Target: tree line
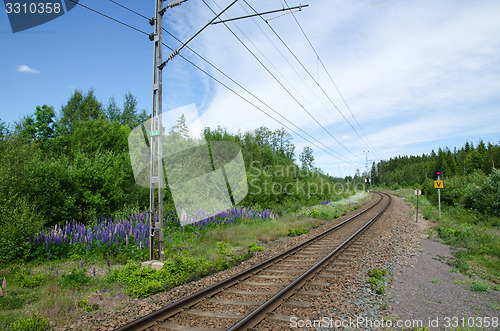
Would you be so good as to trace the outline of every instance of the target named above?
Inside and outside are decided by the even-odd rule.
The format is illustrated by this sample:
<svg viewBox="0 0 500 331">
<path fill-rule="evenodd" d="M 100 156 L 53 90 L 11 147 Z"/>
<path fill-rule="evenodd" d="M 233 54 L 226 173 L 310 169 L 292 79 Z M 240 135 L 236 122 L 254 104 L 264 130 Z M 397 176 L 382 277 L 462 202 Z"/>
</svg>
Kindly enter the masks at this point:
<svg viewBox="0 0 500 331">
<path fill-rule="evenodd" d="M 500 142 L 496 144 L 480 140 L 476 145 L 472 142 L 467 141 L 461 148 L 454 147 L 453 151 L 448 148 L 439 148 L 437 153 L 433 150 L 428 154 L 423 154 L 419 156 L 400 156 L 381 161 L 377 164 L 373 163 L 371 173 L 375 184 L 388 186 L 393 188 L 406 187 L 421 187 L 424 193 L 433 197 L 431 201 L 437 201 L 437 191 L 433 185 L 433 175 L 435 170 L 441 170 L 442 175 L 440 179 L 444 180 L 444 187 L 441 191 L 441 200 L 448 205 L 459 205 L 497 216 L 500 216 Z"/>
<path fill-rule="evenodd" d="M 149 118 L 144 111 L 137 108 L 137 100 L 130 92 L 126 94 L 121 108 L 113 97 L 106 106 L 97 99 L 92 89 L 85 93 L 77 90 L 73 92 L 67 103 L 57 113 L 51 105 L 37 106 L 33 114 L 22 118 L 13 124 L 8 125 L 0 121 L 0 254 L 20 255 L 27 238 L 45 227 L 74 220 L 91 225 L 97 218 L 120 213 L 145 210 L 149 207 L 149 189 L 136 184 L 131 164 L 128 147 L 128 138 L 131 131 Z M 227 129 L 219 127 L 214 129 L 205 128 L 203 134 L 206 141 L 234 141 L 241 147 L 247 173 L 249 193 L 240 204 L 281 210 L 294 209 L 307 204 L 317 203 L 331 198 L 332 190 L 323 185 L 337 181 L 314 167 L 313 149 L 305 148 L 296 159 L 295 148 L 291 136 L 284 129 L 272 130 L 262 127 L 249 132 L 230 133 Z M 175 212 L 172 196 L 166 188 L 164 196 L 166 214 Z M 181 117 L 173 130 L 182 135 L 185 130 L 185 118 Z"/>
</svg>

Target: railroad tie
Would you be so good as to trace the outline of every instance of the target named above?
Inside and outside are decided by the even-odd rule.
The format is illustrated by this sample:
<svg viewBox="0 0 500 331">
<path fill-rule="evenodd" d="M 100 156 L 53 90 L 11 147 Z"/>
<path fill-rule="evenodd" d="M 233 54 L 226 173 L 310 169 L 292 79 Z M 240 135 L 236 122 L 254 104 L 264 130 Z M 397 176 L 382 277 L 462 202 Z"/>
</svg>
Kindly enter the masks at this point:
<svg viewBox="0 0 500 331">
<path fill-rule="evenodd" d="M 216 312 L 207 312 L 199 310 L 187 310 L 187 313 L 191 315 L 204 317 L 215 318 L 236 319 L 241 319 L 246 316 L 244 315 L 246 314 L 236 313 Z"/>
<path fill-rule="evenodd" d="M 300 296 L 318 297 L 322 296 L 323 294 L 324 293 L 313 291 L 300 291 L 295 294 L 295 295 Z"/>
<path fill-rule="evenodd" d="M 245 295 L 254 295 L 259 296 L 274 295 L 275 293 L 276 292 L 260 291 L 247 291 L 231 289 L 228 289 L 223 292 L 234 294 Z"/>
<path fill-rule="evenodd" d="M 272 283 L 256 282 L 246 281 L 242 283 L 243 285 L 254 286 L 284 286 L 288 284 L 283 283 Z"/>
<path fill-rule="evenodd" d="M 186 331 L 212 331 L 223 330 L 221 329 L 211 329 L 196 327 L 191 327 L 179 325 L 171 322 L 166 321 L 168 322 L 163 322 L 163 323 L 156 326 L 159 330 L 165 330 Z"/>
<path fill-rule="evenodd" d="M 255 301 L 245 301 L 233 300 L 229 300 L 216 298 L 212 298 L 208 301 L 212 302 L 219 303 L 227 305 L 240 305 L 257 306 L 261 304 L 263 302 Z"/>
<path fill-rule="evenodd" d="M 312 304 L 308 302 L 304 302 L 291 300 L 286 302 L 285 301 L 285 306 L 291 307 L 294 308 L 307 308 L 312 306 Z"/>
<path fill-rule="evenodd" d="M 291 275 L 255 275 L 252 277 L 267 279 L 293 279 L 297 278 L 297 276 Z"/>
</svg>

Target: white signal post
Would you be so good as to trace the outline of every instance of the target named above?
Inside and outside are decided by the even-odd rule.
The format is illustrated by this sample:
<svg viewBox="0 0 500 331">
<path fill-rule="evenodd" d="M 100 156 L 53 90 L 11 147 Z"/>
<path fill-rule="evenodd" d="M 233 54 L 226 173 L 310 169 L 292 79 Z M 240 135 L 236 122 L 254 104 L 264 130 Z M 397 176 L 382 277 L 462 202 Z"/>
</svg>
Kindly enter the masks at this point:
<svg viewBox="0 0 500 331">
<path fill-rule="evenodd" d="M 441 221 L 441 209 L 440 194 L 440 189 L 442 188 L 438 188 L 438 197 L 439 213 L 439 218 Z M 440 180 L 440 175 L 438 175 L 437 177 L 438 183 Z M 441 184 L 440 186 L 442 186 Z"/>
<path fill-rule="evenodd" d="M 419 195 L 421 195 L 422 191 L 420 189 L 416 189 L 414 192 L 417 197 L 416 215 L 416 222 L 418 222 L 418 218 L 419 202 Z"/>
</svg>

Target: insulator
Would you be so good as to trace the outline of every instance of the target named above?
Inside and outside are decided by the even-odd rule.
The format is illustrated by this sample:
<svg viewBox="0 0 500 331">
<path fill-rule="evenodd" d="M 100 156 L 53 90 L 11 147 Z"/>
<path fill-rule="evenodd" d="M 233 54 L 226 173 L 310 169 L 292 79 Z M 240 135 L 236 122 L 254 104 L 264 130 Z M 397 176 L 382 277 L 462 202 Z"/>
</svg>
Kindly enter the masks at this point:
<svg viewBox="0 0 500 331">
<path fill-rule="evenodd" d="M 167 7 L 171 8 L 177 6 L 178 6 L 184 1 L 182 0 L 177 0 L 170 2 Z"/>
</svg>

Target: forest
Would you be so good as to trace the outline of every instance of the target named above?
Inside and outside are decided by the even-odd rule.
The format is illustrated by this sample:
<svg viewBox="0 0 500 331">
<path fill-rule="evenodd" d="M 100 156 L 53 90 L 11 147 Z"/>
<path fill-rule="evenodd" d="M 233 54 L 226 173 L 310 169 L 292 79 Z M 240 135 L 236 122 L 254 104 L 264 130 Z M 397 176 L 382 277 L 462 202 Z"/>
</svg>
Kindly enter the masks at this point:
<svg viewBox="0 0 500 331">
<path fill-rule="evenodd" d="M 467 141 L 463 147 L 451 150 L 447 148 L 439 148 L 437 154 L 434 150 L 429 153 L 418 156 L 399 156 L 372 165 L 372 177 L 375 184 L 390 187 L 394 189 L 405 187 L 421 188 L 424 194 L 430 197 L 430 201 L 437 203 L 437 191 L 434 187 L 433 182 L 436 178 L 433 178 L 434 171 L 438 169 L 443 173 L 440 178 L 445 183 L 441 193 L 441 201 L 450 206 L 460 206 L 493 216 L 500 216 L 500 142 L 496 144 L 481 140 L 476 143 Z"/>
<path fill-rule="evenodd" d="M 8 125 L 0 121 L 0 261 L 22 260 L 27 250 L 28 240 L 44 228 L 75 221 L 85 225 L 93 225 L 100 217 L 123 215 L 147 210 L 149 203 L 149 189 L 135 184 L 128 148 L 128 137 L 131 131 L 149 118 L 145 111 L 137 109 L 137 99 L 129 92 L 125 95 L 122 108 L 112 96 L 106 106 L 96 98 L 93 89 L 85 93 L 76 90 L 59 112 L 47 105 L 37 106 L 33 114 L 25 117 L 12 125 Z M 245 162 L 249 192 L 240 205 L 261 209 L 271 208 L 278 213 L 297 209 L 301 206 L 317 204 L 327 199 L 335 199 L 330 189 L 321 189 L 325 184 L 342 183 L 341 179 L 332 178 L 314 167 L 314 158 L 311 148 L 307 147 L 297 156 L 291 136 L 283 129 L 272 131 L 264 127 L 243 133 L 230 133 L 227 129 L 219 128 L 207 128 L 201 133 L 207 141 L 233 141 L 240 145 Z M 164 196 L 165 217 L 175 216 L 175 210 L 170 192 L 167 187 Z M 181 133 L 185 124 L 181 117 L 174 128 Z M 316 190 L 300 190 L 305 185 Z"/>
</svg>

